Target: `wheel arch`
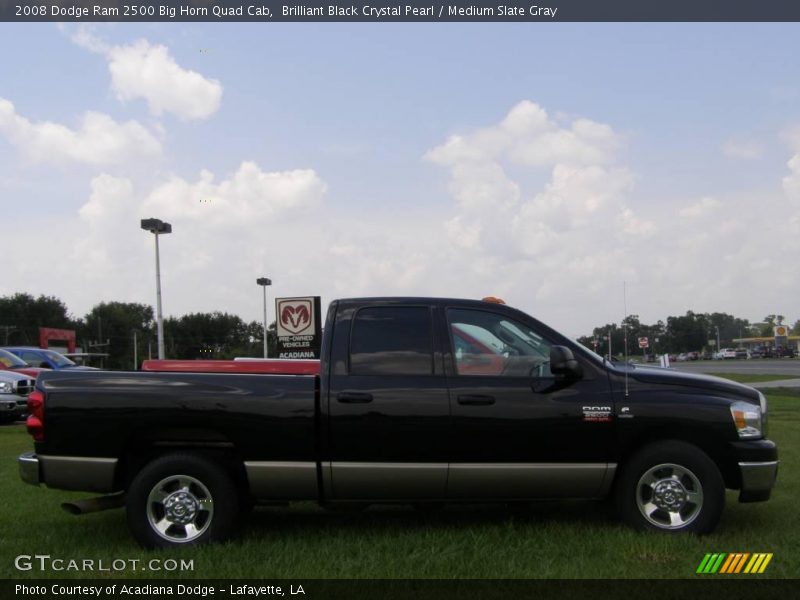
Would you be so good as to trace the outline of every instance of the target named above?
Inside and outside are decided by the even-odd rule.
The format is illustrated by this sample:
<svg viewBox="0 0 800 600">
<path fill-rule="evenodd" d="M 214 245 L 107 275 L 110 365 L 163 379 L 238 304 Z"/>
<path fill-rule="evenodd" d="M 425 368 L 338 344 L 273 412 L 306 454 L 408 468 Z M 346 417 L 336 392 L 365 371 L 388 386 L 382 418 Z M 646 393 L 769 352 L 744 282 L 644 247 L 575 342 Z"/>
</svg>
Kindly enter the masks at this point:
<svg viewBox="0 0 800 600">
<path fill-rule="evenodd" d="M 625 444 L 620 453 L 618 465 L 612 487 L 618 480 L 627 463 L 645 447 L 669 441 L 679 441 L 693 445 L 703 452 L 715 463 L 721 474 L 726 487 L 730 489 L 739 489 L 741 485 L 741 475 L 735 458 L 730 454 L 730 442 L 710 433 L 707 429 L 688 427 L 663 426 L 645 429 Z"/>
<path fill-rule="evenodd" d="M 115 490 L 127 490 L 135 476 L 149 463 L 162 456 L 175 453 L 192 454 L 220 464 L 232 479 L 240 494 L 248 497 L 250 493 L 249 483 L 244 466 L 244 459 L 235 443 L 219 432 L 212 429 L 194 429 L 178 430 L 163 428 L 132 436 L 125 447 L 115 474 Z"/>
</svg>

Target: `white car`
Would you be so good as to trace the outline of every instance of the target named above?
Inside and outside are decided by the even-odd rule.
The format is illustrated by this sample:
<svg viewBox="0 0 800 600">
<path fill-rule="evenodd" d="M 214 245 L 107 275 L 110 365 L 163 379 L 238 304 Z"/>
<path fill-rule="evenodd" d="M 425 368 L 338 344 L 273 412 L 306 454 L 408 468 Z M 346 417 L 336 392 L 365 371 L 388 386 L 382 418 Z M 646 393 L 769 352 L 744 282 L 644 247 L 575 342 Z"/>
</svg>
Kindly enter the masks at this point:
<svg viewBox="0 0 800 600">
<path fill-rule="evenodd" d="M 719 359 L 736 359 L 737 357 L 735 349 L 731 348 L 724 348 L 718 352 L 717 357 Z"/>
<path fill-rule="evenodd" d="M 0 423 L 15 421 L 24 415 L 27 411 L 27 397 L 34 389 L 35 381 L 30 376 L 5 370 L 0 372 Z"/>
</svg>

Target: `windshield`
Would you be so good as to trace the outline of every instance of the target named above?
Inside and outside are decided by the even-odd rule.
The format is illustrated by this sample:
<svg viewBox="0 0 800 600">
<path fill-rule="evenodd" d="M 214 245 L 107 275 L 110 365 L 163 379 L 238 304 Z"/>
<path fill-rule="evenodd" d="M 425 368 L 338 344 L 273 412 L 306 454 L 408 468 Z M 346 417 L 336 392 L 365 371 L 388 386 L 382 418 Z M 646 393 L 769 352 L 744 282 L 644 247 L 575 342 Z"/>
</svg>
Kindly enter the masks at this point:
<svg viewBox="0 0 800 600">
<path fill-rule="evenodd" d="M 75 365 L 77 364 L 57 352 L 50 350 L 42 350 L 41 352 L 45 355 L 50 362 L 59 367 L 77 366 Z"/>
<path fill-rule="evenodd" d="M 27 363 L 12 353 L 4 349 L 0 349 L 0 362 L 7 368 L 12 368 L 25 367 L 29 366 Z"/>
</svg>

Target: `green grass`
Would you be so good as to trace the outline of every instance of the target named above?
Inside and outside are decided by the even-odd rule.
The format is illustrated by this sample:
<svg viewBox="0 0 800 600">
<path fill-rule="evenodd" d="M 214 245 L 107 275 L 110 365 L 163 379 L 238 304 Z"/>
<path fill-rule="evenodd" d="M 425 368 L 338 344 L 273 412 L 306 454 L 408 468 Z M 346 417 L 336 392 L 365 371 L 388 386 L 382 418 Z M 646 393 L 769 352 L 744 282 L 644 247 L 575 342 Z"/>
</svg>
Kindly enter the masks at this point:
<svg viewBox="0 0 800 600">
<path fill-rule="evenodd" d="M 449 508 L 436 513 L 420 513 L 404 507 L 374 508 L 362 513 L 327 512 L 312 504 L 300 504 L 287 508 L 256 509 L 240 536 L 225 545 L 155 552 L 144 551 L 130 539 L 121 509 L 75 517 L 58 508 L 63 500 L 89 496 L 24 485 L 18 478 L 15 457 L 32 446 L 22 426 L 0 427 L 0 477 L 4 502 L 0 540 L 0 578 L 77 577 L 153 578 L 162 577 L 289 579 L 326 578 L 691 578 L 706 552 L 772 552 L 776 555 L 763 577 L 796 577 L 800 569 L 800 515 L 796 500 L 800 494 L 800 389 L 767 390 L 771 406 L 770 437 L 780 445 L 781 463 L 778 484 L 769 503 L 739 504 L 732 491 L 717 533 L 703 537 L 635 532 L 617 523 L 601 503 L 589 501 L 546 502 L 516 507 L 482 505 Z M 115 573 L 16 571 L 13 558 L 21 554 L 48 554 L 53 557 L 102 560 L 108 564 L 115 559 L 193 559 L 194 571 L 182 573 L 162 573 L 129 569 Z"/>
<path fill-rule="evenodd" d="M 797 375 L 784 374 L 750 373 L 729 373 L 709 372 L 706 374 L 718 377 L 725 378 L 742 383 L 752 383 L 774 381 L 793 379 L 798 379 Z"/>
</svg>

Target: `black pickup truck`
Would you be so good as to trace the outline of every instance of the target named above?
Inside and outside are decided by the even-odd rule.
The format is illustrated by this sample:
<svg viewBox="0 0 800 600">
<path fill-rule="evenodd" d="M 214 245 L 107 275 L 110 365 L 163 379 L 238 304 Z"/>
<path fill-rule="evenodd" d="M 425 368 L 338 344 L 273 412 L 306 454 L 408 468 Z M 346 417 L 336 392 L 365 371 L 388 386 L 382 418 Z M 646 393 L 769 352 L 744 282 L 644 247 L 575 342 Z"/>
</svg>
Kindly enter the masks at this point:
<svg viewBox="0 0 800 600">
<path fill-rule="evenodd" d="M 264 373 L 221 372 L 170 372 L 169 361 L 150 363 L 155 372 L 54 372 L 41 375 L 30 398 L 28 428 L 35 440 L 35 452 L 18 457 L 22 479 L 28 483 L 111 494 L 83 506 L 84 511 L 124 504 L 133 537 L 146 546 L 165 547 L 224 539 L 231 534 L 240 512 L 255 503 L 315 500 L 327 506 L 348 503 L 440 503 L 503 501 L 549 498 L 613 498 L 622 519 L 637 528 L 670 532 L 709 532 L 715 528 L 723 510 L 726 488 L 738 490 L 741 502 L 766 501 L 775 483 L 778 465 L 776 445 L 766 438 L 767 402 L 759 391 L 727 380 L 607 361 L 518 310 L 497 302 L 422 298 L 369 298 L 332 301 L 327 315 L 321 361 L 310 363 L 305 374 L 268 374 L 280 369 L 273 360 Z M 231 360 L 220 371 L 239 369 Z"/>
</svg>

